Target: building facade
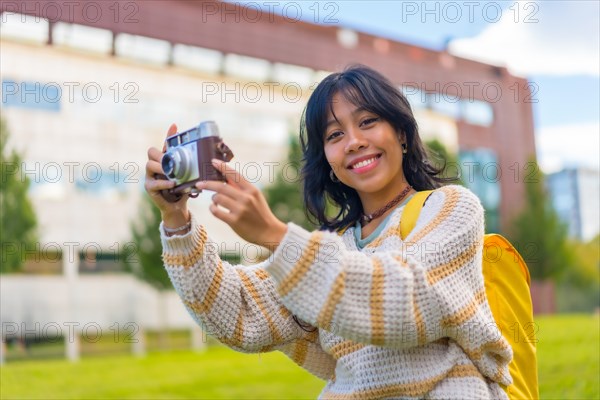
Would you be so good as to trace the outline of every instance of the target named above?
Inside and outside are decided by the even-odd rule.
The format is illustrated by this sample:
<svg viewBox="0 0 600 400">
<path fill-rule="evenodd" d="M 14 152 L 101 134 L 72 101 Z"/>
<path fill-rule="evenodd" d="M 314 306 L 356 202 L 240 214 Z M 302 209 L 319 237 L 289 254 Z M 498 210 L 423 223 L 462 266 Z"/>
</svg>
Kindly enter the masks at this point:
<svg viewBox="0 0 600 400">
<path fill-rule="evenodd" d="M 130 227 L 139 217 L 147 147 L 160 147 L 168 126 L 174 121 L 184 130 L 204 119 L 214 119 L 235 154 L 234 165 L 261 188 L 273 182 L 276 173 L 284 169 L 289 179 L 297 179 L 297 171 L 284 164 L 289 134 L 297 134 L 301 114 L 313 86 L 328 73 L 356 62 L 372 66 L 390 78 L 408 97 L 414 109 L 423 139 L 438 139 L 463 159 L 456 170 L 480 197 L 488 213 L 488 229 L 503 231 L 523 203 L 523 179 L 535 154 L 531 97 L 527 80 L 510 74 L 506 69 L 335 26 L 317 25 L 224 2 L 174 0 L 170 1 L 62 2 L 13 1 L 2 3 L 2 114 L 12 135 L 10 145 L 25 155 L 24 173 L 32 182 L 31 194 L 39 217 L 43 242 L 64 249 L 64 244 L 76 241 L 80 247 L 92 246 L 117 253 L 130 236 Z M 204 220 L 211 235 L 227 252 L 239 251 L 247 262 L 257 250 L 236 238 L 230 228 L 212 217 L 208 211 L 210 197 L 203 194 L 189 205 Z"/>
<path fill-rule="evenodd" d="M 547 187 L 552 199 L 553 206 L 560 218 L 568 227 L 570 237 L 588 242 L 600 233 L 600 173 L 596 170 L 577 168 L 570 168 L 548 175 L 547 180 Z"/>
</svg>

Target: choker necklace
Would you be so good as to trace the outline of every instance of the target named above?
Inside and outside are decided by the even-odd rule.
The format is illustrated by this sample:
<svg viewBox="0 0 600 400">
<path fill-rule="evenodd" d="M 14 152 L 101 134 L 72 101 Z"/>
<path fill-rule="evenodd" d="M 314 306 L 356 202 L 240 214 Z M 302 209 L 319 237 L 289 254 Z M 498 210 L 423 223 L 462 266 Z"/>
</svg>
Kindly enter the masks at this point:
<svg viewBox="0 0 600 400">
<path fill-rule="evenodd" d="M 401 193 L 381 208 L 370 214 L 362 214 L 361 219 L 361 226 L 364 226 L 371 222 L 374 219 L 378 218 L 391 208 L 393 207 L 406 197 L 406 196 L 412 188 L 409 184 Z"/>
</svg>

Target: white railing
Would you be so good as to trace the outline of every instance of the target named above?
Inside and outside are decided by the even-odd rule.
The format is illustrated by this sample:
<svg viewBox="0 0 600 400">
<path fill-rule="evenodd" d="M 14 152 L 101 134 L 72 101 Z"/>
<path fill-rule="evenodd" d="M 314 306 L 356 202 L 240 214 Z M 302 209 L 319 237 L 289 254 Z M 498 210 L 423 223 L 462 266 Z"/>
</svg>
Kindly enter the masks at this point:
<svg viewBox="0 0 600 400">
<path fill-rule="evenodd" d="M 75 360 L 79 358 L 79 341 L 81 336 L 114 335 L 116 331 L 122 332 L 129 331 L 135 335 L 131 348 L 134 354 L 145 354 L 144 337 L 145 330 L 180 329 L 192 329 L 192 338 L 199 338 L 199 328 L 186 310 L 177 294 L 172 290 L 162 292 L 128 274 L 78 275 L 75 271 L 75 265 L 65 263 L 63 275 L 51 276 L 21 275 L 17 274 L 0 276 L 0 322 L 1 326 L 0 363 L 4 360 L 6 338 L 10 337 L 45 339 L 56 337 L 63 337 L 65 341 L 65 354 L 68 359 Z M 204 345 L 203 340 L 192 340 L 193 347 L 200 348 Z"/>
</svg>

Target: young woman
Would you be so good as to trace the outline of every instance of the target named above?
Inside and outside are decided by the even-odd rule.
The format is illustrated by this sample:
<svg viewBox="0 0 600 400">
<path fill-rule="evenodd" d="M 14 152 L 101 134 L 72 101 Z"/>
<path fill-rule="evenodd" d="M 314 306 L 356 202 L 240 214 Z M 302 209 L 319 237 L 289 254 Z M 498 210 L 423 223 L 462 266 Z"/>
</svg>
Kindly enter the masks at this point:
<svg viewBox="0 0 600 400">
<path fill-rule="evenodd" d="M 382 75 L 361 65 L 327 76 L 310 96 L 302 127 L 304 198 L 308 212 L 323 228 L 311 233 L 292 223 L 285 224 L 274 216 L 261 192 L 225 163 L 214 160 L 213 165 L 227 175 L 229 182 L 199 182 L 197 188 L 215 192 L 210 212 L 228 224 L 245 240 L 274 249 L 269 260 L 254 266 L 230 265 L 208 249 L 210 238 L 198 219 L 187 211 L 185 198 L 174 204 L 162 200 L 160 190 L 172 187 L 172 183 L 154 179 L 154 174 L 161 173 L 159 149 L 151 148 L 148 153 L 146 189 L 162 213 L 163 261 L 177 291 L 193 317 L 224 344 L 244 352 L 282 351 L 301 366 L 327 382 L 320 398 L 346 399 L 405 398 L 507 398 L 502 387 L 512 381 L 507 367 L 513 355 L 510 346 L 498 333 L 485 296 L 482 273 L 483 210 L 477 198 L 465 188 L 452 185 L 440 187 L 439 171 L 429 163 L 411 109 L 406 98 Z M 427 199 L 415 227 L 404 242 L 399 235 L 399 224 L 405 204 L 416 191 L 436 189 Z M 340 209 L 336 216 L 328 218 L 325 205 L 329 201 Z"/>
</svg>

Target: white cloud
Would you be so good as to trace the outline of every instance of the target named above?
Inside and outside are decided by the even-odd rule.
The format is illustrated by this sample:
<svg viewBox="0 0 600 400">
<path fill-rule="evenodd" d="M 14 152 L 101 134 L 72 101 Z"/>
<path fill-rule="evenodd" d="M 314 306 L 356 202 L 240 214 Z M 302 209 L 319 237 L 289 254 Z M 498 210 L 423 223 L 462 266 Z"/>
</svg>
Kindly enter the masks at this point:
<svg viewBox="0 0 600 400">
<path fill-rule="evenodd" d="M 566 167 L 574 167 L 579 166 L 600 169 L 600 123 L 590 123 L 586 124 L 579 124 L 556 126 L 541 128 L 536 133 L 536 145 L 538 157 L 538 162 L 542 170 L 547 173 L 554 172 Z"/>
<path fill-rule="evenodd" d="M 491 24 L 476 37 L 456 39 L 449 44 L 449 51 L 458 56 L 494 64 L 507 66 L 512 73 L 523 76 L 536 74 L 563 75 L 583 74 L 596 76 L 600 75 L 600 30 L 599 25 L 600 1 L 519 1 L 504 10 L 499 21 Z"/>
</svg>

